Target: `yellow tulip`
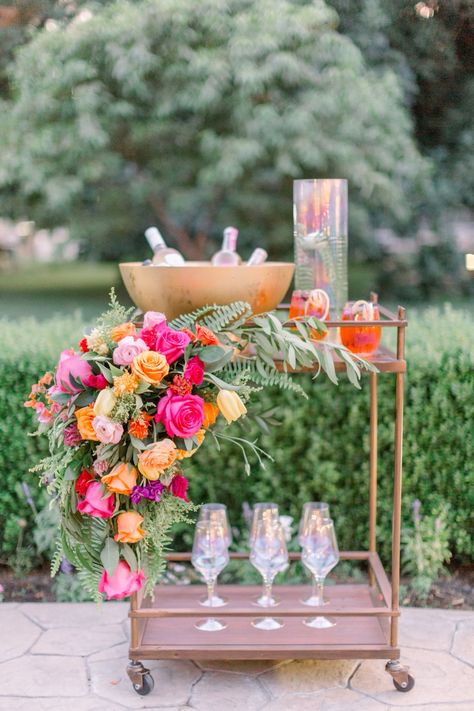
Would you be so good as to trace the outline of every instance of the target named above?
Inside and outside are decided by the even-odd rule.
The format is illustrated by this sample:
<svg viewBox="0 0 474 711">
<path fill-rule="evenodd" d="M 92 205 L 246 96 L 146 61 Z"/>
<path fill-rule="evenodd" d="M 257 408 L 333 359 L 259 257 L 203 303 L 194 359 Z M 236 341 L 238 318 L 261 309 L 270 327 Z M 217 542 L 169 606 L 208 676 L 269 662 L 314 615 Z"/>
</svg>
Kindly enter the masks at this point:
<svg viewBox="0 0 474 711">
<path fill-rule="evenodd" d="M 114 394 L 112 388 L 106 388 L 101 390 L 95 401 L 93 411 L 96 416 L 107 416 L 111 413 L 115 406 L 117 399 Z"/>
<path fill-rule="evenodd" d="M 217 404 L 221 413 L 227 421 L 229 423 L 238 419 L 247 413 L 247 409 L 241 399 L 237 392 L 228 390 L 220 390 L 217 397 Z"/>
</svg>

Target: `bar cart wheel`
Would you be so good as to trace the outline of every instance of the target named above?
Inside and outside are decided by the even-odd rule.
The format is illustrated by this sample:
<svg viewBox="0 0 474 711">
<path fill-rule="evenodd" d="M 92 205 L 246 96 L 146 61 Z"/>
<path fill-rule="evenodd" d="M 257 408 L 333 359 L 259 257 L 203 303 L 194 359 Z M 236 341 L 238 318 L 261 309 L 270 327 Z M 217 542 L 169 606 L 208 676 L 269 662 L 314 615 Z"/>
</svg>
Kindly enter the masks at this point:
<svg viewBox="0 0 474 711">
<path fill-rule="evenodd" d="M 146 696 L 154 689 L 154 680 L 148 669 L 145 668 L 140 662 L 131 660 L 127 667 L 127 673 L 132 683 L 134 691 L 141 696 Z"/>
<path fill-rule="evenodd" d="M 386 670 L 392 677 L 393 683 L 397 691 L 405 693 L 410 691 L 415 685 L 415 679 L 408 672 L 408 667 L 402 665 L 399 660 L 393 660 L 386 663 Z"/>
</svg>

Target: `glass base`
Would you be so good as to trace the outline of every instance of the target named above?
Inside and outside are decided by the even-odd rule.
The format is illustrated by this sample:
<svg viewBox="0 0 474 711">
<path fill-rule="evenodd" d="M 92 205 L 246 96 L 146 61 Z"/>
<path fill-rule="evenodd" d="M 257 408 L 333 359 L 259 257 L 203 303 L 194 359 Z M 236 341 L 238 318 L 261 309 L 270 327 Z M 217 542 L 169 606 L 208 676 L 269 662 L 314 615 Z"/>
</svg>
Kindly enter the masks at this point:
<svg viewBox="0 0 474 711">
<path fill-rule="evenodd" d="M 252 604 L 265 608 L 270 608 L 278 606 L 280 603 L 280 599 L 273 596 L 267 596 L 263 594 L 259 596 L 252 599 Z"/>
<path fill-rule="evenodd" d="M 209 618 L 204 620 L 198 620 L 194 626 L 198 629 L 202 631 L 211 632 L 219 631 L 227 628 L 227 624 L 223 623 L 217 619 L 213 619 Z"/>
<path fill-rule="evenodd" d="M 309 627 L 319 629 L 324 629 L 331 628 L 337 624 L 333 618 L 321 616 L 318 616 L 313 618 L 303 620 L 303 624 Z"/>
<path fill-rule="evenodd" d="M 224 606 L 228 604 L 228 598 L 224 597 L 220 597 L 219 595 L 213 595 L 209 600 L 207 596 L 202 597 L 199 601 L 199 605 L 206 607 L 220 607 Z"/>
<path fill-rule="evenodd" d="M 268 631 L 272 630 L 281 629 L 284 625 L 283 621 L 279 619 L 268 617 L 258 618 L 251 622 L 252 626 L 258 629 Z"/>
<path fill-rule="evenodd" d="M 316 595 L 310 595 L 309 597 L 303 600 L 301 600 L 302 604 L 313 607 L 321 607 L 329 604 L 329 602 L 324 600 L 322 601 L 321 602 L 321 598 Z"/>
</svg>

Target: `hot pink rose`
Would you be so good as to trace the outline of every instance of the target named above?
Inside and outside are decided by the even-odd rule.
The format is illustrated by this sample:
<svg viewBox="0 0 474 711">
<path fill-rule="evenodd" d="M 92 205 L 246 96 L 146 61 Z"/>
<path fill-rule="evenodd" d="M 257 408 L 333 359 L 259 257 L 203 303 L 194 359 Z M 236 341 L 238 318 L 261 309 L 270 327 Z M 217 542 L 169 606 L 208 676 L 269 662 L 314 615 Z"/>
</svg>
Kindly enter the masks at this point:
<svg viewBox="0 0 474 711">
<path fill-rule="evenodd" d="M 195 356 L 189 359 L 185 367 L 184 376 L 191 384 L 195 385 L 199 385 L 202 383 L 204 374 L 204 364 L 198 356 Z"/>
<path fill-rule="evenodd" d="M 119 423 L 113 421 L 106 416 L 98 415 L 92 421 L 92 426 L 96 434 L 99 441 L 106 444 L 117 444 L 123 436 L 123 426 Z"/>
<path fill-rule="evenodd" d="M 92 370 L 90 364 L 77 354 L 71 349 L 62 351 L 57 367 L 55 377 L 56 387 L 60 392 L 69 393 L 76 393 L 80 392 L 82 388 L 71 383 L 70 376 L 85 383 L 92 374 Z"/>
<path fill-rule="evenodd" d="M 188 501 L 187 495 L 188 483 L 188 478 L 178 474 L 173 477 L 169 488 L 171 492 L 174 496 L 182 499 Z"/>
<path fill-rule="evenodd" d="M 200 396 L 187 394 L 182 396 L 174 395 L 172 391 L 168 390 L 166 395 L 159 402 L 155 417 L 156 421 L 163 422 L 168 435 L 171 437 L 175 436 L 185 438 L 192 437 L 202 426 L 204 418 L 204 401 Z"/>
<path fill-rule="evenodd" d="M 109 384 L 106 378 L 101 374 L 96 375 L 92 374 L 84 380 L 84 384 L 88 387 L 94 389 L 101 390 L 106 388 Z"/>
<path fill-rule="evenodd" d="M 145 576 L 142 570 L 136 570 L 134 573 L 126 561 L 120 560 L 113 574 L 111 576 L 104 570 L 98 585 L 99 592 L 106 594 L 107 599 L 121 599 L 130 595 L 134 592 L 138 591 L 142 586 Z"/>
<path fill-rule="evenodd" d="M 114 511 L 115 505 L 115 498 L 114 494 L 103 498 L 104 488 L 102 484 L 98 482 L 92 482 L 87 488 L 84 499 L 78 503 L 77 508 L 80 513 L 100 518 L 106 519 L 111 517 Z"/>
<path fill-rule="evenodd" d="M 187 345 L 191 341 L 190 336 L 182 331 L 177 331 L 166 326 L 158 332 L 157 337 L 155 350 L 165 355 L 168 363 L 170 364 L 176 361 L 179 357 L 183 355 Z"/>
<path fill-rule="evenodd" d="M 147 311 L 144 315 L 143 327 L 146 329 L 150 329 L 160 325 L 162 326 L 166 326 L 166 317 L 164 313 L 152 311 Z"/>
<path fill-rule="evenodd" d="M 113 352 L 113 361 L 115 365 L 122 365 L 127 366 L 131 364 L 136 356 L 149 349 L 147 345 L 141 338 L 134 338 L 134 336 L 126 336 L 119 341 L 117 347 Z"/>
</svg>

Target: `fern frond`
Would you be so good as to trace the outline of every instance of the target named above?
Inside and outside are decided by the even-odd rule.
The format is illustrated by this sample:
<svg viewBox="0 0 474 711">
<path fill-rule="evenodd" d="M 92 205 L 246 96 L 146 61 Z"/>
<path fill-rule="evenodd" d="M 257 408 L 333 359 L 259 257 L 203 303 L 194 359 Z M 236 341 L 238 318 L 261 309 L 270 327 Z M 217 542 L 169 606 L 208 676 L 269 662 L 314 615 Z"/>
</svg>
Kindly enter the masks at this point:
<svg viewBox="0 0 474 711">
<path fill-rule="evenodd" d="M 170 322 L 169 326 L 174 329 L 192 328 L 196 322 L 203 318 L 206 315 L 213 312 L 219 307 L 215 304 L 213 305 L 207 305 L 199 308 L 189 313 L 177 317 Z"/>
<path fill-rule="evenodd" d="M 197 322 L 217 333 L 221 332 L 227 329 L 239 327 L 252 316 L 252 308 L 247 302 L 239 301 L 226 305 L 208 305 L 200 308 L 190 313 L 178 317 L 170 322 L 170 326 L 175 329 L 192 328 Z"/>
<path fill-rule="evenodd" d="M 270 366 L 264 363 L 249 359 L 240 359 L 238 358 L 225 366 L 219 374 L 222 379 L 226 380 L 227 375 L 232 382 L 245 375 L 246 381 L 259 386 L 275 386 L 283 390 L 290 390 L 308 399 L 308 396 L 302 387 L 287 373 L 281 372 Z"/>
<path fill-rule="evenodd" d="M 58 538 L 55 543 L 56 549 L 52 557 L 50 567 L 51 577 L 55 577 L 58 572 L 60 568 L 61 563 L 64 556 L 61 540 Z"/>
</svg>

